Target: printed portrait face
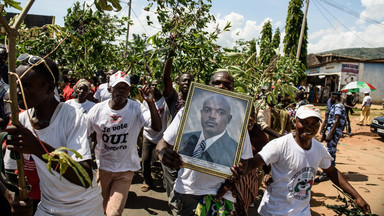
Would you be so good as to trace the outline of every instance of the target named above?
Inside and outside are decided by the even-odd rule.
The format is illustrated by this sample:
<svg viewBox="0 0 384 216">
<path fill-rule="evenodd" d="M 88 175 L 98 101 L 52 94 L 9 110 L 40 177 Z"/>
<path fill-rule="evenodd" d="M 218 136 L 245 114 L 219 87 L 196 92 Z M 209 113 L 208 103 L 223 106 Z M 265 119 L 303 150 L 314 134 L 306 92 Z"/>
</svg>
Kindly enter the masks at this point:
<svg viewBox="0 0 384 216">
<path fill-rule="evenodd" d="M 230 114 L 230 106 L 226 99 L 218 94 L 207 99 L 203 104 L 201 111 L 201 122 L 205 138 L 207 139 L 212 137 L 218 135 L 224 131 L 232 118 Z"/>
</svg>

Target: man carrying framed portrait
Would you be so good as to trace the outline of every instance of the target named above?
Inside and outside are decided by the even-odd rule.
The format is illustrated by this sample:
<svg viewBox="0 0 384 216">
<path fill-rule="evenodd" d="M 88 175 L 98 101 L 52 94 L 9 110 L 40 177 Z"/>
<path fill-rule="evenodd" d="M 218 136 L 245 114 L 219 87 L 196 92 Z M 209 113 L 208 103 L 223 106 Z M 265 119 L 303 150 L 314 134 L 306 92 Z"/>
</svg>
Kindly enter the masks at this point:
<svg viewBox="0 0 384 216">
<path fill-rule="evenodd" d="M 213 92 L 212 87 L 208 89 L 197 85 L 199 88 L 195 88 L 196 92 L 192 92 L 193 86 L 188 95 L 190 103 L 177 113 L 173 121 L 164 133 L 163 139 L 159 142 L 156 148 L 157 155 L 164 165 L 175 168 L 181 168 L 175 183 L 174 192 L 174 197 L 171 201 L 171 206 L 173 215 L 194 215 L 201 211 L 198 206 L 199 202 L 204 203 L 209 199 L 214 203 L 214 198 L 218 190 L 227 177 L 231 175 L 230 167 L 238 162 L 240 158 L 245 159 L 253 158 L 250 141 L 246 126 L 251 105 L 251 101 L 247 99 L 244 101 L 233 96 L 229 96 L 230 92 L 217 89 L 217 92 Z M 227 90 L 233 91 L 233 78 L 228 72 L 218 72 L 211 77 L 210 85 L 216 87 Z M 219 145 L 218 155 L 209 154 L 212 160 L 208 158 L 208 153 L 204 156 L 204 151 L 215 145 L 216 141 L 224 137 L 229 140 L 233 139 L 224 147 Z M 225 193 L 224 198 L 220 205 L 223 211 L 230 213 L 233 209 L 233 204 L 235 200 L 230 191 Z M 218 163 L 224 151 L 232 152 L 232 158 L 226 160 L 231 162 L 226 162 L 222 164 Z M 232 112 L 230 108 L 238 100 L 243 107 L 243 111 Z M 208 212 L 215 211 L 215 203 L 210 206 L 206 206 Z M 235 119 L 240 120 L 237 126 L 229 125 L 235 123 Z M 201 140 L 205 140 L 205 147 L 200 147 Z M 203 153 L 198 157 L 199 148 L 204 149 Z M 238 106 L 236 105 L 232 110 L 237 110 Z M 236 98 L 231 100 L 226 102 L 229 98 Z M 233 132 L 236 127 L 237 133 Z M 224 173 L 221 168 L 225 167 Z"/>
</svg>

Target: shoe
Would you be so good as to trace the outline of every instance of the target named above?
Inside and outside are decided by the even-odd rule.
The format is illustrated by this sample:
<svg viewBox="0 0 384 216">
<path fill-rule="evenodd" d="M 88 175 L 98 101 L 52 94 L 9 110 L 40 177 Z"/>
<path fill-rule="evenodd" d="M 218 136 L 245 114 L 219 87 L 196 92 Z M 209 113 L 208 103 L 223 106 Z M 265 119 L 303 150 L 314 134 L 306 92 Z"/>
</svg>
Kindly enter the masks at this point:
<svg viewBox="0 0 384 216">
<path fill-rule="evenodd" d="M 347 136 L 348 134 L 351 138 L 352 134 L 353 133 L 347 133 Z"/>
<path fill-rule="evenodd" d="M 320 177 L 315 178 L 315 180 L 314 181 L 318 183 L 321 182 L 329 180 L 329 177 L 324 173 L 319 176 Z"/>
<path fill-rule="evenodd" d="M 146 184 L 143 184 L 141 187 L 141 191 L 144 192 L 146 192 L 150 190 L 150 185 Z"/>
</svg>

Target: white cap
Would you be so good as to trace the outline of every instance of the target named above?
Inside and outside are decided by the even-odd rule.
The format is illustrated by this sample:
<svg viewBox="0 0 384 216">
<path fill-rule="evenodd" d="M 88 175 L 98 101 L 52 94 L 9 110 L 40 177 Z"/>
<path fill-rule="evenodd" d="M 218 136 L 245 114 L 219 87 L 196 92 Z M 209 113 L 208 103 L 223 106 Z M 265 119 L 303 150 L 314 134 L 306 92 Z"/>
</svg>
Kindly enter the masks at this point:
<svg viewBox="0 0 384 216">
<path fill-rule="evenodd" d="M 369 94 L 371 92 L 369 91 L 365 91 L 364 94 Z"/>
<path fill-rule="evenodd" d="M 301 119 L 305 119 L 311 117 L 316 117 L 321 121 L 322 121 L 321 114 L 320 115 L 320 110 L 313 105 L 311 104 L 307 104 L 309 105 L 304 105 L 299 107 L 296 113 L 296 116 L 294 117 Z"/>
<path fill-rule="evenodd" d="M 347 92 L 346 95 L 352 95 L 352 92 Z"/>
<path fill-rule="evenodd" d="M 116 86 L 118 83 L 123 82 L 129 85 L 130 86 L 131 86 L 130 79 L 128 75 L 121 71 L 119 71 L 113 74 L 109 77 L 109 86 L 112 87 Z"/>
</svg>

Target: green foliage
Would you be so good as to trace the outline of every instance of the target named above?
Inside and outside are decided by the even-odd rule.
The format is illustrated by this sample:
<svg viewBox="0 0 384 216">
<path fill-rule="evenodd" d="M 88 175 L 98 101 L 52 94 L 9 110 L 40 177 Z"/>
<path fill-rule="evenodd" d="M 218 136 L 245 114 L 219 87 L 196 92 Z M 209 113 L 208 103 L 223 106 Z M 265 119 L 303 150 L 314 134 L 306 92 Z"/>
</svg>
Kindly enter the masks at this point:
<svg viewBox="0 0 384 216">
<path fill-rule="evenodd" d="M 93 78 L 96 70 L 107 70 L 113 68 L 123 68 L 126 64 L 123 58 L 123 47 L 122 42 L 117 42 L 118 38 L 125 34 L 126 30 L 125 23 L 129 21 L 127 16 L 119 19 L 115 16 L 111 16 L 101 11 L 94 11 L 85 4 L 82 7 L 78 1 L 73 7 L 68 9 L 68 13 L 65 18 L 65 27 L 60 27 L 56 25 L 47 25 L 43 28 L 38 28 L 26 29 L 24 26 L 21 30 L 17 48 L 18 52 L 44 56 L 51 52 L 58 45 L 61 40 L 66 40 L 59 46 L 57 50 L 49 56 L 53 59 L 58 60 L 61 69 L 74 70 L 76 78 Z"/>
<path fill-rule="evenodd" d="M 371 216 L 379 216 L 376 214 L 364 214 L 364 212 L 362 210 L 352 198 L 335 185 L 332 185 L 344 196 L 338 195 L 338 200 L 344 203 L 343 205 L 330 205 L 326 204 L 326 207 L 331 209 L 336 213 L 339 215 L 352 216 L 362 216 L 366 215 Z"/>
<path fill-rule="evenodd" d="M 19 10 L 22 10 L 22 7 L 20 6 L 20 2 L 17 2 L 13 0 L 4 0 L 4 3 L 5 7 L 12 7 Z"/>
<path fill-rule="evenodd" d="M 170 55 L 174 56 L 172 76 L 174 78 L 183 73 L 192 73 L 195 77 L 195 81 L 207 83 L 220 62 L 221 57 L 220 47 L 214 43 L 221 31 L 228 31 L 231 23 L 227 23 L 221 30 L 218 25 L 212 32 L 207 31 L 208 23 L 215 20 L 213 15 L 210 14 L 211 2 L 210 0 L 205 1 L 201 0 L 189 0 L 177 1 L 169 0 L 165 1 L 161 0 L 149 0 L 149 5 L 144 9 L 150 11 L 154 6 L 158 21 L 161 26 L 161 30 L 155 35 L 149 38 L 151 46 L 155 47 L 158 57 L 162 56 L 165 60 Z M 151 25 L 152 21 L 148 18 L 147 22 Z"/>
<path fill-rule="evenodd" d="M 261 37 L 259 43 L 260 49 L 259 58 L 260 64 L 263 68 L 264 69 L 268 66 L 271 60 L 275 53 L 273 49 L 272 42 L 272 26 L 270 21 L 268 19 L 268 21 L 264 23 L 261 33 Z"/>
<path fill-rule="evenodd" d="M 116 12 L 120 11 L 122 8 L 120 4 L 120 0 L 94 0 L 95 5 L 98 10 L 101 11 L 110 11 L 114 10 Z"/>
<path fill-rule="evenodd" d="M 274 49 L 278 49 L 280 45 L 280 30 L 281 29 L 277 28 L 273 36 L 272 42 L 271 43 L 271 47 Z"/>
<path fill-rule="evenodd" d="M 118 41 L 119 37 L 125 35 L 126 29 L 126 22 L 129 21 L 127 17 L 119 18 L 112 16 L 100 11 L 94 11 L 85 3 L 82 7 L 78 1 L 73 7 L 68 9 L 68 13 L 65 18 L 65 26 L 61 27 L 54 25 L 47 25 L 43 28 L 37 28 L 27 29 L 23 26 L 21 30 L 17 48 L 19 53 L 28 53 L 30 54 L 44 56 L 51 52 L 57 46 L 61 40 L 65 40 L 58 48 L 57 50 L 50 55 L 51 58 L 57 60 L 61 68 L 75 71 L 76 78 L 90 78 L 94 77 L 96 71 L 101 69 L 105 71 L 112 68 L 124 68 L 126 64 L 123 58 L 123 43 Z"/>
<path fill-rule="evenodd" d="M 82 8 L 77 1 L 72 8 L 68 9 L 68 13 L 65 18 L 65 25 L 66 31 L 73 35 L 72 40 L 68 40 L 60 47 L 63 49 L 66 59 L 64 59 L 63 65 L 67 65 L 77 72 L 79 77 L 92 77 L 95 71 L 101 69 L 107 70 L 111 68 L 122 68 L 124 64 L 122 52 L 122 42 L 118 43 L 118 38 L 125 35 L 126 29 L 125 25 L 128 20 L 128 17 L 119 18 L 100 11 L 93 11 L 88 5 L 84 4 Z M 106 66 L 110 68 L 105 68 Z"/>
<path fill-rule="evenodd" d="M 291 0 L 288 7 L 288 11 L 286 20 L 285 31 L 285 36 L 283 41 L 284 45 L 284 52 L 285 56 L 291 56 L 292 58 L 296 57 L 299 39 L 301 30 L 302 22 L 304 15 L 301 9 L 303 5 L 303 0 Z M 304 34 L 303 41 L 300 54 L 300 60 L 306 69 L 307 67 L 307 32 L 308 28 L 306 23 Z"/>
<path fill-rule="evenodd" d="M 87 187 L 85 183 L 85 181 L 87 182 L 89 186 L 92 186 L 92 182 L 88 174 L 84 168 L 77 162 L 70 157 L 66 152 L 66 151 L 70 151 L 74 153 L 76 157 L 82 159 L 82 157 L 77 151 L 64 147 L 60 147 L 49 153 L 48 153 L 41 156 L 46 160 L 47 160 L 47 170 L 53 174 L 52 169 L 52 162 L 57 162 L 59 165 L 59 169 L 60 177 L 65 174 L 66 170 L 67 172 L 68 167 L 71 167 L 75 172 L 82 184 L 85 188 Z"/>
<path fill-rule="evenodd" d="M 223 67 L 216 71 L 228 71 L 235 77 L 235 91 L 246 93 L 255 96 L 256 100 L 262 92 L 262 88 L 267 88 L 267 92 L 263 92 L 264 99 L 269 103 L 277 104 L 278 95 L 289 95 L 294 99 L 294 93 L 297 89 L 293 86 L 305 77 L 305 71 L 301 62 L 288 56 L 282 56 L 279 54 L 280 34 L 279 28 L 276 31 L 272 39 L 272 26 L 269 21 L 264 24 L 261 36 L 258 42 L 260 46 L 260 54 L 258 59 L 257 57 L 255 40 L 247 41 L 239 40 L 234 48 L 235 49 L 224 49 L 226 53 L 224 58 Z M 255 105 L 257 108 L 264 105 L 263 103 L 259 103 Z"/>
<path fill-rule="evenodd" d="M 232 52 L 225 55 L 226 62 L 229 66 L 216 70 L 219 71 L 228 71 L 234 76 L 235 80 L 236 91 L 253 95 L 255 98 L 262 93 L 262 87 L 267 87 L 268 91 L 264 95 L 267 102 L 277 104 L 277 99 L 279 94 L 284 95 L 290 95 L 293 99 L 295 90 L 297 90 L 293 83 L 305 74 L 300 62 L 294 59 L 276 54 L 271 61 L 266 69 L 261 65 L 257 59 L 256 52 L 249 56 L 245 53 L 236 53 Z M 261 104 L 257 104 L 259 107 Z"/>
</svg>

